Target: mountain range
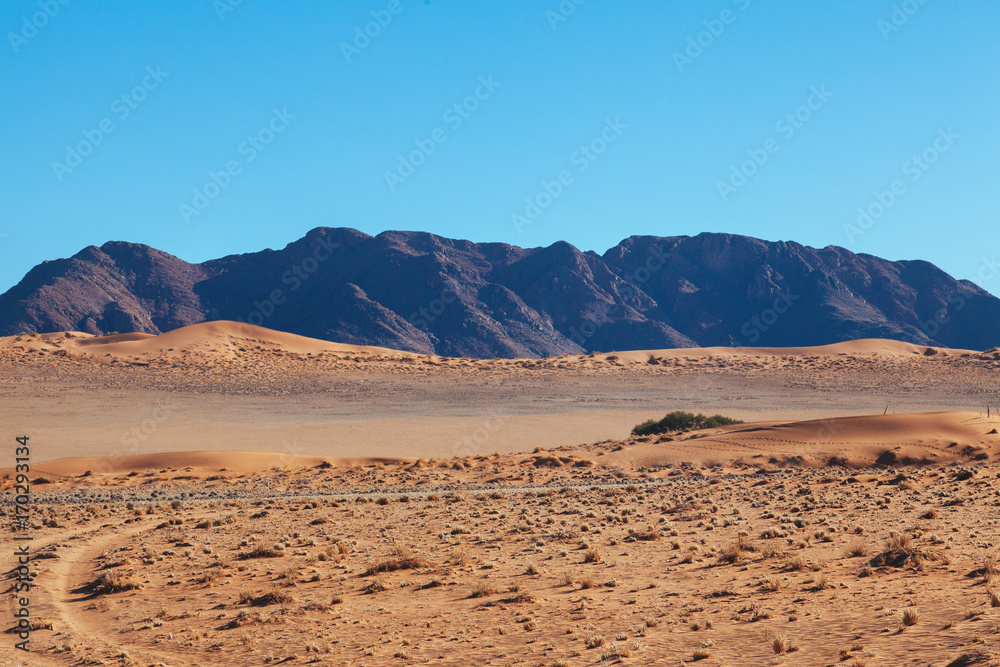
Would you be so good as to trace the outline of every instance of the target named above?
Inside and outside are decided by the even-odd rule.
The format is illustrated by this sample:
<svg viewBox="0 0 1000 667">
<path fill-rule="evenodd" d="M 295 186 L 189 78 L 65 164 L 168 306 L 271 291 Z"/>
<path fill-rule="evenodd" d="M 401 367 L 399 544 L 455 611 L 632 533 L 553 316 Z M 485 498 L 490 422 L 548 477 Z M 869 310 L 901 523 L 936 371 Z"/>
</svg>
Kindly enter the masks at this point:
<svg viewBox="0 0 1000 667">
<path fill-rule="evenodd" d="M 419 232 L 388 231 L 373 237 L 353 229 L 320 227 L 282 248 L 191 263 L 146 245 L 117 241 L 86 247 L 71 258 L 43 261 L 0 297 L 0 335 L 71 330 L 95 333 L 138 331 L 155 334 L 207 320 L 236 320 L 320 339 L 452 356 L 485 357 L 532 357 L 596 351 L 706 346 L 806 346 L 863 338 L 888 338 L 929 345 L 980 350 L 1000 345 L 1000 300 L 968 280 L 956 280 L 927 261 L 891 261 L 831 246 L 822 249 L 720 233 L 667 237 L 631 236 L 601 255 L 561 242 L 540 249 L 456 240 Z"/>
</svg>

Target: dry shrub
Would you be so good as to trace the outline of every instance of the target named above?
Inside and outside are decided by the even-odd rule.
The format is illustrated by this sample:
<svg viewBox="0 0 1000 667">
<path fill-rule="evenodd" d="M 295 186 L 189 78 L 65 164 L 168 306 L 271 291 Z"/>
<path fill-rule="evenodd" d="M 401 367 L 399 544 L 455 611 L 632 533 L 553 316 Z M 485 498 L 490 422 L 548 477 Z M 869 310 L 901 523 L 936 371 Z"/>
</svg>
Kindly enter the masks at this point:
<svg viewBox="0 0 1000 667">
<path fill-rule="evenodd" d="M 916 548 L 910 535 L 903 533 L 892 532 L 883 544 L 883 551 L 872 558 L 869 562 L 872 566 L 881 567 L 885 566 L 898 568 L 902 568 L 911 563 L 919 568 L 924 561 L 944 561 L 944 557 L 940 554 L 927 551 L 921 551 Z"/>
<path fill-rule="evenodd" d="M 785 569 L 792 571 L 800 571 L 808 568 L 807 562 L 804 556 L 800 555 L 786 557 Z"/>
<path fill-rule="evenodd" d="M 266 592 L 240 591 L 238 600 L 240 604 L 248 604 L 251 606 L 268 606 L 276 604 L 286 604 L 294 601 L 292 596 L 276 589 L 272 589 Z"/>
<path fill-rule="evenodd" d="M 740 536 L 737 540 L 723 547 L 719 552 L 718 559 L 719 563 L 735 563 L 743 560 L 747 552 L 753 551 L 753 547 L 748 542 L 744 536 Z"/>
<path fill-rule="evenodd" d="M 813 583 L 811 590 L 814 591 L 820 591 L 835 587 L 833 583 L 827 575 L 823 574 L 817 576 Z"/>
<path fill-rule="evenodd" d="M 991 580 L 999 574 L 1000 574 L 1000 564 L 995 554 L 990 554 L 985 557 L 982 569 L 982 576 L 987 582 Z"/>
<path fill-rule="evenodd" d="M 783 582 L 780 578 L 771 576 L 761 577 L 760 584 L 763 590 L 771 592 L 775 592 L 781 589 L 783 585 Z"/>
<path fill-rule="evenodd" d="M 467 567 L 473 562 L 474 558 L 465 547 L 455 547 L 452 551 L 452 561 L 454 565 L 461 567 Z"/>
<path fill-rule="evenodd" d="M 602 662 L 610 662 L 615 661 L 621 658 L 628 658 L 632 657 L 632 649 L 628 646 L 619 646 L 615 644 L 611 644 L 605 651 L 603 651 L 600 658 Z"/>
<path fill-rule="evenodd" d="M 659 539 L 660 535 L 656 529 L 652 527 L 648 527 L 642 530 L 638 530 L 630 529 L 627 541 L 654 541 Z"/>
<path fill-rule="evenodd" d="M 386 591 L 388 587 L 387 583 L 380 577 L 374 577 L 365 588 L 366 592 L 370 594 Z"/>
<path fill-rule="evenodd" d="M 370 563 L 365 572 L 365 576 L 369 576 L 380 573 L 400 570 L 415 569 L 428 566 L 427 561 L 417 556 L 411 549 L 401 546 L 396 546 L 393 550 L 392 555 L 380 561 Z"/>
<path fill-rule="evenodd" d="M 749 611 L 751 615 L 750 618 L 750 622 L 755 622 L 772 618 L 771 612 L 758 603 L 754 602 L 748 609 L 741 610 L 741 614 L 744 611 Z"/>
<path fill-rule="evenodd" d="M 496 588 L 486 581 L 479 581 L 473 589 L 469 597 L 472 598 L 477 598 L 484 597 L 496 594 L 498 592 Z"/>
<path fill-rule="evenodd" d="M 284 552 L 274 547 L 270 547 L 261 544 L 256 546 L 250 551 L 240 555 L 240 559 L 267 558 L 273 558 L 283 556 Z"/>
<path fill-rule="evenodd" d="M 989 598 L 991 607 L 995 608 L 1000 607 L 1000 592 L 993 590 L 989 590 L 988 593 Z"/>
<path fill-rule="evenodd" d="M 867 545 L 863 540 L 857 539 L 850 542 L 845 549 L 844 553 L 845 557 L 861 557 L 867 555 Z"/>
<path fill-rule="evenodd" d="M 141 584 L 129 574 L 118 571 L 104 571 L 90 584 L 90 588 L 95 595 L 100 595 L 111 594 L 141 588 Z"/>
</svg>

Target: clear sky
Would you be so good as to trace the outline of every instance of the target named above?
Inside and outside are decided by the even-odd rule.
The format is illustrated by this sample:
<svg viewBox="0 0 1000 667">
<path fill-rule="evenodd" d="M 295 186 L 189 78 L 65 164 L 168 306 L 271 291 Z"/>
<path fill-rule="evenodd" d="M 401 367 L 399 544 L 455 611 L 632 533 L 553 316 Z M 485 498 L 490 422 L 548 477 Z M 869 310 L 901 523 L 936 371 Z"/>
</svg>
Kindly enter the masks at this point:
<svg viewBox="0 0 1000 667">
<path fill-rule="evenodd" d="M 1000 168 L 1000 4 L 992 0 L 854 0 L 802 2 L 749 0 L 561 0 L 189 1 L 4 0 L 0 5 L 0 291 L 8 289 L 33 265 L 112 240 L 140 241 L 192 261 L 286 245 L 316 226 L 350 226 L 371 234 L 395 228 L 532 247 L 563 240 L 599 254 L 631 234 L 692 235 L 704 231 L 730 232 L 821 247 L 832 244 L 893 259 L 924 259 L 1000 293 L 1000 276 L 982 268 L 1000 253 Z"/>
</svg>

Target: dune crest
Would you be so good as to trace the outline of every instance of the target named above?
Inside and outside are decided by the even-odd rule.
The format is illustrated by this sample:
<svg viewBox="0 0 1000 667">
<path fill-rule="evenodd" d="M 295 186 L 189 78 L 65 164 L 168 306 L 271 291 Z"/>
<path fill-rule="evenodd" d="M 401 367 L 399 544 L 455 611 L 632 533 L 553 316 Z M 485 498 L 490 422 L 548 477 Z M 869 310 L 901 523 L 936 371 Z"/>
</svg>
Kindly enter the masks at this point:
<svg viewBox="0 0 1000 667">
<path fill-rule="evenodd" d="M 733 425 L 672 436 L 668 435 L 631 438 L 627 443 L 635 445 L 609 455 L 608 459 L 624 466 L 649 467 L 692 461 L 702 464 L 730 464 L 735 461 L 766 463 L 791 463 L 814 467 L 836 464 L 857 468 L 900 465 L 964 463 L 995 460 L 1000 456 L 1000 416 L 970 411 L 857 416 L 790 422 L 761 422 Z"/>
<path fill-rule="evenodd" d="M 28 334 L 0 338 L 0 349 L 131 359 L 181 361 L 195 357 L 234 358 L 263 350 L 286 354 L 311 355 L 331 354 L 345 356 L 380 357 L 384 360 L 411 360 L 416 359 L 455 362 L 459 358 L 445 358 L 380 347 L 335 343 L 234 321 L 219 320 L 190 325 L 158 335 L 134 332 L 100 336 L 71 331 L 42 334 Z M 930 347 L 886 339 L 860 339 L 833 344 L 811 347 L 718 347 L 620 351 L 549 357 L 539 360 L 518 359 L 468 360 L 479 364 L 497 363 L 501 365 L 519 362 L 547 363 L 556 360 L 563 365 L 589 366 L 596 362 L 623 364 L 655 364 L 687 359 L 698 360 L 712 359 L 719 360 L 753 357 L 804 357 L 826 358 L 839 356 L 892 358 L 896 357 L 978 355 L 977 351 Z"/>
<path fill-rule="evenodd" d="M 968 411 L 858 416 L 791 422 L 777 421 L 746 423 L 690 432 L 637 437 L 616 441 L 561 447 L 550 452 L 496 454 L 490 459 L 494 465 L 513 468 L 526 465 L 548 469 L 549 477 L 578 481 L 602 475 L 609 468 L 632 474 L 639 469 L 671 467 L 683 464 L 741 466 L 773 464 L 813 467 L 836 465 L 857 468 L 986 462 L 1000 459 L 1000 417 Z M 71 478 L 90 472 L 110 474 L 179 471 L 209 474 L 224 469 L 236 473 L 261 472 L 269 470 L 314 468 L 318 466 L 340 468 L 384 466 L 409 469 L 418 458 L 308 456 L 282 452 L 221 450 L 164 452 L 136 455 L 104 457 L 69 457 L 36 464 L 38 471 Z M 476 466 L 488 453 L 480 452 L 444 459 L 443 466 L 461 471 L 461 482 L 482 483 L 489 481 L 489 469 Z"/>
<path fill-rule="evenodd" d="M 200 323 L 180 328 L 158 335 L 136 332 L 99 336 L 78 332 L 60 332 L 44 334 L 28 334 L 0 339 L 0 347 L 50 351 L 54 349 L 70 354 L 95 357 L 162 359 L 182 360 L 197 355 L 233 358 L 241 354 L 264 349 L 292 354 L 316 355 L 330 353 L 341 355 L 380 356 L 399 358 L 417 356 L 412 353 L 371 346 L 341 344 L 297 335 L 239 322 L 221 320 Z"/>
</svg>

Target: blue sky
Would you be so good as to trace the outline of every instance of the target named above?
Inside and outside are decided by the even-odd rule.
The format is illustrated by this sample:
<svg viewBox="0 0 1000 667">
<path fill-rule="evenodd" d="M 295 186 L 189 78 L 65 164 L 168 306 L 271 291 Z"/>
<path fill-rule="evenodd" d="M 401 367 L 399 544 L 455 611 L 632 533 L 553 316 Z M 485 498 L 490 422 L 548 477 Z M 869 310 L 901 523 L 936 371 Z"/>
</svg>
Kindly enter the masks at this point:
<svg viewBox="0 0 1000 667">
<path fill-rule="evenodd" d="M 114 239 L 145 243 L 192 261 L 286 245 L 316 226 L 350 226 L 371 234 L 391 229 L 421 230 L 452 237 L 539 247 L 561 240 L 600 253 L 631 234 L 676 235 L 718 230 L 821 247 L 832 244 L 893 259 L 929 259 L 957 277 L 975 279 L 986 261 L 1000 254 L 998 175 L 1000 76 L 1000 4 L 983 0 L 951 4 L 936 0 L 767 3 L 757 0 L 603 2 L 404 0 L 288 3 L 226 0 L 196 2 L 8 0 L 1 4 L 0 104 L 0 291 L 10 288 L 32 265 Z M 1000 294 L 1000 275 L 980 284 Z"/>
</svg>

